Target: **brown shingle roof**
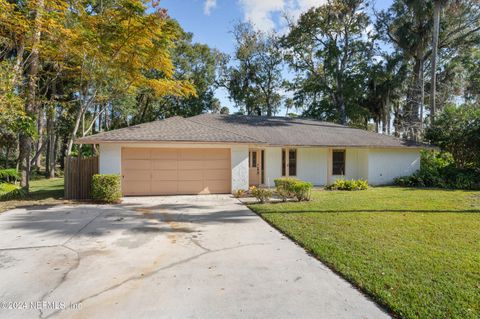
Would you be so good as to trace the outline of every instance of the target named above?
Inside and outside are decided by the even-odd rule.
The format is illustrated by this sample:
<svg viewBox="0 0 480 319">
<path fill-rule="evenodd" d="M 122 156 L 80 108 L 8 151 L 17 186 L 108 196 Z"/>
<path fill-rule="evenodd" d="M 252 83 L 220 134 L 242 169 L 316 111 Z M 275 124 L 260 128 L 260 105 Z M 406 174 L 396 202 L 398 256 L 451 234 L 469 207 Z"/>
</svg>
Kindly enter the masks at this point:
<svg viewBox="0 0 480 319">
<path fill-rule="evenodd" d="M 394 137 L 331 123 L 301 118 L 252 116 L 234 115 L 202 114 L 188 118 L 174 117 L 167 119 L 97 134 L 79 139 L 75 142 L 86 144 L 92 143 L 113 142 L 172 141 L 244 143 L 273 145 L 304 146 L 361 147 L 425 147 L 426 145 L 410 141 L 402 140 Z"/>
</svg>

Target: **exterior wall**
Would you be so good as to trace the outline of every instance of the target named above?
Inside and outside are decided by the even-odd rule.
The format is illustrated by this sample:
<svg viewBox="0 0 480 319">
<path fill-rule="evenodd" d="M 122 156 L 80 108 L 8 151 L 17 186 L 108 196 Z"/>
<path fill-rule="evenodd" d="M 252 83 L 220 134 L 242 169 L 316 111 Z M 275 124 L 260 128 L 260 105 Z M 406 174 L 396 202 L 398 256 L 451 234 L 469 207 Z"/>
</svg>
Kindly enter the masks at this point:
<svg viewBox="0 0 480 319">
<path fill-rule="evenodd" d="M 335 182 L 338 178 L 351 179 L 368 179 L 368 150 L 366 149 L 349 148 L 345 149 L 345 175 L 332 175 L 332 153 L 334 149 L 330 148 L 328 152 L 328 169 L 327 173 L 328 177 L 328 181 L 327 184 L 331 184 Z"/>
<path fill-rule="evenodd" d="M 265 186 L 270 187 L 274 187 L 274 179 L 281 177 L 282 169 L 281 164 L 282 166 L 281 150 L 283 149 L 280 147 L 266 147 L 265 150 Z"/>
<path fill-rule="evenodd" d="M 393 179 L 400 176 L 411 175 L 420 168 L 420 150 L 416 149 L 397 149 L 399 150 L 391 149 L 369 149 L 368 174 L 368 180 L 371 185 L 381 185 L 393 183 Z"/>
<path fill-rule="evenodd" d="M 247 190 L 249 187 L 249 168 L 248 157 L 249 155 L 247 146 L 235 146 L 231 148 L 232 177 L 232 192 L 240 189 Z"/>
<path fill-rule="evenodd" d="M 367 150 L 360 150 L 359 148 L 357 155 L 357 179 L 361 179 L 368 180 L 369 167 L 368 162 L 369 164 L 369 151 Z"/>
<path fill-rule="evenodd" d="M 296 177 L 302 180 L 312 182 L 313 184 L 318 186 L 326 184 L 327 178 L 327 148 L 301 148 L 297 148 L 297 175 Z M 265 150 L 265 186 L 270 187 L 274 187 L 274 179 L 282 177 L 282 147 L 267 147 Z"/>
<path fill-rule="evenodd" d="M 328 152 L 327 148 L 297 148 L 297 178 L 306 181 L 310 182 L 317 186 L 324 185 L 327 183 L 327 158 Z"/>
<path fill-rule="evenodd" d="M 121 174 L 121 144 L 100 144 L 99 161 L 99 174 Z"/>
<path fill-rule="evenodd" d="M 350 179 L 368 179 L 368 150 L 364 149 L 353 149 L 351 148 L 346 150 L 346 174 L 345 178 Z"/>
</svg>

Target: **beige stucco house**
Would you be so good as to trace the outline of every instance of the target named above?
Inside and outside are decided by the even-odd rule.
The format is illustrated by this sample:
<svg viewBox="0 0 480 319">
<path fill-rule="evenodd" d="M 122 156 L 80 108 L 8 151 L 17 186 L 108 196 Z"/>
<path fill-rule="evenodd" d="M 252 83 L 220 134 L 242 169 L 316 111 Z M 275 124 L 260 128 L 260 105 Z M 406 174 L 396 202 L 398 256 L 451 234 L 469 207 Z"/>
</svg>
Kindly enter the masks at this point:
<svg viewBox="0 0 480 319">
<path fill-rule="evenodd" d="M 227 193 L 257 185 L 270 187 L 274 185 L 274 179 L 284 176 L 292 176 L 312 183 L 317 186 L 326 185 L 341 177 L 348 179 L 366 179 L 372 185 L 391 184 L 395 177 L 413 174 L 420 166 L 420 151 L 424 146 L 417 143 L 401 140 L 393 137 L 331 123 L 299 118 L 204 114 L 188 118 L 175 117 L 97 134 L 79 139 L 76 143 L 100 145 L 99 172 L 106 174 L 120 174 L 122 178 L 122 190 L 124 195 L 149 195 Z"/>
</svg>

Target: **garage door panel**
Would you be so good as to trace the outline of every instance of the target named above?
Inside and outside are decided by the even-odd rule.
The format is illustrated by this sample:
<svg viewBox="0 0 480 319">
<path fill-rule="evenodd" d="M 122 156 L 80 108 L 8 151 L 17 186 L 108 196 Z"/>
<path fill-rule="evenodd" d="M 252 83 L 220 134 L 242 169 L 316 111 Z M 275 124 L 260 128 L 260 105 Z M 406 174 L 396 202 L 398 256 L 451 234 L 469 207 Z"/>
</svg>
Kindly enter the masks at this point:
<svg viewBox="0 0 480 319">
<path fill-rule="evenodd" d="M 230 169 L 231 164 L 230 161 L 224 160 L 208 160 L 210 161 L 205 161 L 205 169 Z"/>
<path fill-rule="evenodd" d="M 212 149 L 205 153 L 204 154 L 204 159 L 207 160 L 229 160 L 230 158 L 230 150 L 228 149 Z"/>
<path fill-rule="evenodd" d="M 181 170 L 202 169 L 205 167 L 205 163 L 204 161 L 196 160 L 182 160 L 178 162 L 178 169 Z"/>
<path fill-rule="evenodd" d="M 125 170 L 123 174 L 123 179 L 127 181 L 149 181 L 151 176 L 151 171 L 149 170 Z"/>
<path fill-rule="evenodd" d="M 122 188 L 124 195 L 153 195 L 188 194 L 229 193 L 231 188 L 231 166 L 229 149 L 173 149 L 155 148 L 149 149 L 134 148 L 130 149 L 122 149 L 122 173 L 124 177 L 122 183 Z"/>
<path fill-rule="evenodd" d="M 122 157 L 124 160 L 133 159 L 149 159 L 150 157 L 150 149 L 140 148 L 125 148 L 127 149 L 122 149 Z"/>
<path fill-rule="evenodd" d="M 204 177 L 204 172 L 201 170 L 179 170 L 178 173 L 178 179 L 181 181 L 203 181 Z"/>
<path fill-rule="evenodd" d="M 151 167 L 151 161 L 149 160 L 135 160 L 129 159 L 131 160 L 124 160 L 122 164 L 122 169 L 125 170 L 137 170 L 150 169 Z"/>
<path fill-rule="evenodd" d="M 174 170 L 178 169 L 178 161 L 176 160 L 163 160 L 153 159 L 155 160 L 151 160 L 151 168 L 155 170 L 162 169 Z"/>
<path fill-rule="evenodd" d="M 204 192 L 213 193 L 228 193 L 230 190 L 230 185 L 229 181 L 209 181 L 207 187 L 205 187 Z"/>
<path fill-rule="evenodd" d="M 178 190 L 180 194 L 197 194 L 203 191 L 204 187 L 203 185 L 203 181 L 199 181 L 179 181 L 178 184 Z"/>
<path fill-rule="evenodd" d="M 230 171 L 227 169 L 211 169 L 209 170 L 205 170 L 204 173 L 204 177 L 206 181 L 217 180 L 230 180 Z"/>
<path fill-rule="evenodd" d="M 123 188 L 123 193 L 126 195 L 149 195 L 150 193 L 150 184 L 149 182 L 141 181 L 128 181 L 128 183 L 123 183 L 122 190 Z"/>
<path fill-rule="evenodd" d="M 179 159 L 182 160 L 203 160 L 205 157 L 205 150 L 199 149 L 181 149 Z"/>
<path fill-rule="evenodd" d="M 152 149 L 151 154 L 151 159 L 171 160 L 177 160 L 179 155 L 179 151 L 176 149 L 165 149 L 162 148 L 158 149 Z"/>
<path fill-rule="evenodd" d="M 178 181 L 153 181 L 151 182 L 152 186 L 152 193 L 153 195 L 164 194 L 177 194 L 178 192 Z"/>
<path fill-rule="evenodd" d="M 153 170 L 151 173 L 151 177 L 152 181 L 174 181 L 178 180 L 178 174 L 177 170 Z"/>
</svg>

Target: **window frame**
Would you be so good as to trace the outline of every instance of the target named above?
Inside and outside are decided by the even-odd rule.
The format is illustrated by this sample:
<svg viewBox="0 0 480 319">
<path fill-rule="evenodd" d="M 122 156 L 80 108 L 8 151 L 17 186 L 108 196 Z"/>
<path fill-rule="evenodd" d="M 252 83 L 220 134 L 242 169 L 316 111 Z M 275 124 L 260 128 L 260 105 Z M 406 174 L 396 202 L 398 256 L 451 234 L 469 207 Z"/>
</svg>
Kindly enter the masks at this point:
<svg viewBox="0 0 480 319">
<path fill-rule="evenodd" d="M 331 170 L 331 174 L 334 176 L 345 176 L 346 172 L 346 150 L 344 149 L 333 149 L 332 151 L 331 162 L 332 160 Z M 343 173 L 339 174 L 336 174 L 335 169 L 335 165 L 334 154 L 337 153 L 342 153 L 343 155 L 343 170 L 340 171 Z"/>
<path fill-rule="evenodd" d="M 296 177 L 298 172 L 298 152 L 297 148 L 282 148 L 281 161 L 281 176 L 284 177 Z M 290 174 L 291 170 L 290 163 L 290 152 L 294 152 L 295 153 L 294 166 L 294 170 L 295 174 Z"/>
</svg>

